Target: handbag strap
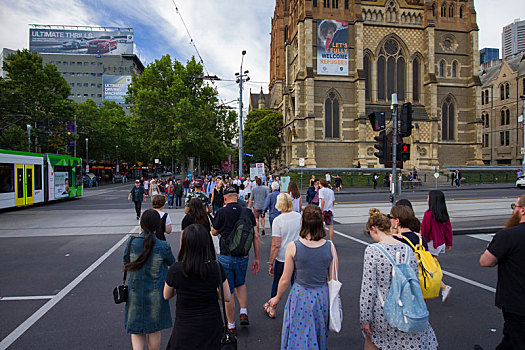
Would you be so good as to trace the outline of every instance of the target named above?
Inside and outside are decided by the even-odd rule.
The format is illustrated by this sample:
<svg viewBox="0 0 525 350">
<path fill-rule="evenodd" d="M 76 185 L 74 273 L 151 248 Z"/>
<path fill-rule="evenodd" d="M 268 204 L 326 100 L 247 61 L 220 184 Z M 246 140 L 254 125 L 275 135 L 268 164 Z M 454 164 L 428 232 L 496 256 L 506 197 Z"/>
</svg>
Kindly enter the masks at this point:
<svg viewBox="0 0 525 350">
<path fill-rule="evenodd" d="M 128 242 L 127 251 L 127 253 L 125 257 L 125 262 L 126 264 L 130 263 L 130 249 L 132 241 L 136 238 L 138 237 L 134 236 L 130 236 L 130 238 Z M 124 270 L 123 277 L 123 284 L 125 284 L 127 277 L 127 270 Z"/>
<path fill-rule="evenodd" d="M 338 259 L 335 254 L 335 250 L 334 245 L 332 241 L 329 241 L 331 245 L 332 261 L 332 267 L 331 272 L 332 280 L 337 280 L 338 282 L 338 274 L 337 270 L 336 265 L 338 265 Z"/>
<path fill-rule="evenodd" d="M 219 262 L 217 261 L 216 260 L 218 270 L 219 280 L 219 284 L 221 296 L 221 300 L 223 312 L 223 315 L 224 327 L 228 328 L 227 322 L 227 318 L 225 308 L 224 294 L 223 287 L 222 274 L 221 270 L 221 266 Z"/>
</svg>

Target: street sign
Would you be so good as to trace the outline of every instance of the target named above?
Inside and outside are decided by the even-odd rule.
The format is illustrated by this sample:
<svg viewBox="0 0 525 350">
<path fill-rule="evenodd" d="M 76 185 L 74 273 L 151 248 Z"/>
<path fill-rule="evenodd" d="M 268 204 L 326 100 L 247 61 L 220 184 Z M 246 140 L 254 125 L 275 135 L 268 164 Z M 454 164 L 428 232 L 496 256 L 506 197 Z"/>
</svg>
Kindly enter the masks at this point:
<svg viewBox="0 0 525 350">
<path fill-rule="evenodd" d="M 300 158 L 299 161 L 299 166 L 305 166 L 305 158 Z"/>
<path fill-rule="evenodd" d="M 518 116 L 518 122 L 523 122 L 523 115 L 519 115 L 521 116 Z"/>
<path fill-rule="evenodd" d="M 249 157 L 253 157 L 253 154 L 243 153 L 243 155 Z"/>
<path fill-rule="evenodd" d="M 439 178 L 440 174 L 437 172 L 433 174 L 435 175 L 434 176 L 436 179 Z"/>
<path fill-rule="evenodd" d="M 524 155 L 525 153 L 525 147 L 521 148 L 521 154 Z"/>
</svg>

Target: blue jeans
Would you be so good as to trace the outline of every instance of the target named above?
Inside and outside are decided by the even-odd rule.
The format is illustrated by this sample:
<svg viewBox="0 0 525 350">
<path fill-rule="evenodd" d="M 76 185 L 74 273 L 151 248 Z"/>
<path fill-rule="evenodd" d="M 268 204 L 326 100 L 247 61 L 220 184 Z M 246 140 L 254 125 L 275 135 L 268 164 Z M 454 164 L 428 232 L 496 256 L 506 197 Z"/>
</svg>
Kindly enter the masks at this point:
<svg viewBox="0 0 525 350">
<path fill-rule="evenodd" d="M 170 208 L 173 204 L 174 195 L 173 193 L 169 193 L 168 196 L 168 205 Z"/>
<path fill-rule="evenodd" d="M 272 286 L 271 294 L 270 298 L 272 298 L 276 296 L 278 288 L 279 281 L 282 276 L 284 269 L 284 262 L 282 262 L 275 260 L 274 265 L 274 278 Z M 295 278 L 295 270 L 292 275 L 291 282 L 291 286 L 293 286 Z"/>
<path fill-rule="evenodd" d="M 230 293 L 234 294 L 234 289 L 245 284 L 246 273 L 249 259 L 248 256 L 244 257 L 238 257 L 223 255 L 219 255 L 218 260 L 224 268 L 230 289 Z"/>
<path fill-rule="evenodd" d="M 184 188 L 184 197 L 186 197 L 189 191 L 189 188 Z"/>
</svg>

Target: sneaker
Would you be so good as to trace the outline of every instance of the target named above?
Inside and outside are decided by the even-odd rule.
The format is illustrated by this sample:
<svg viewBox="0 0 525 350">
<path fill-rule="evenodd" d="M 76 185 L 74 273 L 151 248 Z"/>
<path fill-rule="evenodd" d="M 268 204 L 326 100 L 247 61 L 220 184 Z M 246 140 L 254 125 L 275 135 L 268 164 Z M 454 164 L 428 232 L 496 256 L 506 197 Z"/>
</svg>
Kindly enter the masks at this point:
<svg viewBox="0 0 525 350">
<path fill-rule="evenodd" d="M 241 314 L 240 315 L 240 325 L 242 325 L 246 326 L 250 324 L 249 322 L 248 315 L 243 313 Z"/>
<path fill-rule="evenodd" d="M 442 302 L 445 302 L 448 298 L 450 294 L 452 287 L 447 285 L 445 289 L 442 293 Z"/>
<path fill-rule="evenodd" d="M 231 333 L 232 333 L 235 337 L 237 333 L 236 331 L 236 327 L 232 328 L 228 328 Z"/>
<path fill-rule="evenodd" d="M 141 218 L 138 216 L 135 218 L 138 220 Z"/>
<path fill-rule="evenodd" d="M 264 236 L 265 235 L 265 231 L 263 228 L 262 231 L 261 235 Z"/>
</svg>

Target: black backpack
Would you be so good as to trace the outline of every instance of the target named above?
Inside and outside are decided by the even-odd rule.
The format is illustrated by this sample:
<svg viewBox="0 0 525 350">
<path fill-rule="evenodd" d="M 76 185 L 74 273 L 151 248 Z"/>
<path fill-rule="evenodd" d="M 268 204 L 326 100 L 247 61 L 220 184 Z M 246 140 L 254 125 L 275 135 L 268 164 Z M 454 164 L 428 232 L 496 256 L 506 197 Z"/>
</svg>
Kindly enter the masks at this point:
<svg viewBox="0 0 525 350">
<path fill-rule="evenodd" d="M 251 248 L 254 236 L 254 226 L 250 218 L 249 213 L 249 209 L 245 208 L 240 208 L 241 212 L 240 216 L 235 225 L 230 235 L 227 237 L 225 245 L 229 253 L 229 255 L 242 257 L 247 256 Z"/>
<path fill-rule="evenodd" d="M 160 240 L 166 241 L 166 238 L 164 234 L 165 232 L 165 227 L 168 214 L 166 212 L 163 217 L 161 219 L 158 227 L 155 233 L 157 238 Z"/>
</svg>

